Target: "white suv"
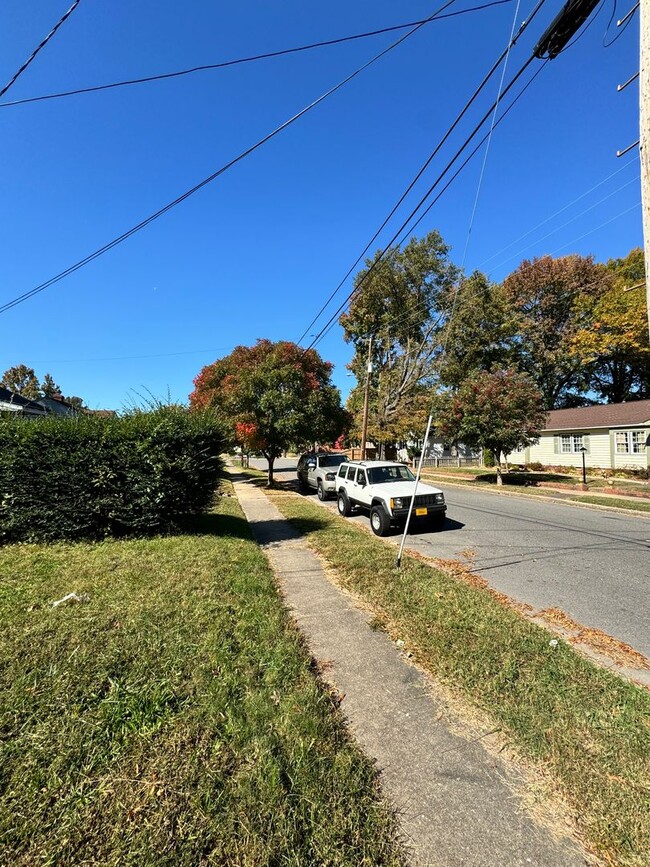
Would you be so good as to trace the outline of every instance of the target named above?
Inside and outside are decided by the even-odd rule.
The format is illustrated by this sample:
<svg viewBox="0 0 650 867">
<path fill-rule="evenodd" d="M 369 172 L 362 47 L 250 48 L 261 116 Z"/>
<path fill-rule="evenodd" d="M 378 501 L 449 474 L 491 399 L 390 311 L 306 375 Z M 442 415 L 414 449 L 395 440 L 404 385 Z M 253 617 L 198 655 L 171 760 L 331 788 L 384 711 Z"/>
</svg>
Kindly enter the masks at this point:
<svg viewBox="0 0 650 867">
<path fill-rule="evenodd" d="M 408 467 L 403 464 L 383 461 L 362 461 L 342 464 L 339 468 L 336 481 L 338 511 L 343 516 L 349 516 L 355 506 L 369 511 L 371 528 L 376 535 L 383 536 L 388 534 L 392 525 L 404 526 L 415 487 L 415 477 Z M 437 527 L 441 527 L 445 520 L 446 506 L 443 492 L 439 489 L 420 482 L 410 519 L 426 519 Z"/>
</svg>

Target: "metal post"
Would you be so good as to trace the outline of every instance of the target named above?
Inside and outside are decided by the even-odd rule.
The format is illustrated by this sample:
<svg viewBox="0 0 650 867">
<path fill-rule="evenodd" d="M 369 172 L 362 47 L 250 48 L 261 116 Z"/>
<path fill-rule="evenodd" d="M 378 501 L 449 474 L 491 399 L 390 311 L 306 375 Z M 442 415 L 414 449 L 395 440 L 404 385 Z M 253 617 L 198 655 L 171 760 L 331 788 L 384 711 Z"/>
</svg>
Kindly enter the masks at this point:
<svg viewBox="0 0 650 867">
<path fill-rule="evenodd" d="M 650 0 L 641 0 L 639 12 L 640 22 L 639 108 L 639 123 L 642 207 L 642 217 L 646 271 L 646 289 L 649 335 L 650 333 L 650 282 L 647 278 L 650 265 L 650 117 Z"/>
<path fill-rule="evenodd" d="M 416 498 L 417 490 L 421 474 L 424 455 L 429 436 L 432 420 L 432 415 L 430 414 L 428 420 L 423 446 L 421 452 L 418 468 L 416 475 L 415 484 L 412 498 L 409 505 L 409 509 L 399 550 L 396 561 L 396 567 L 400 569 L 401 562 L 406 536 L 409 528 L 411 516 Z"/>
<path fill-rule="evenodd" d="M 582 457 L 583 479 L 582 483 L 585 488 L 587 483 L 586 480 L 586 457 L 585 459 L 586 451 L 586 447 L 581 447 Z"/>
<path fill-rule="evenodd" d="M 362 429 L 361 456 L 361 460 L 366 460 L 366 444 L 368 423 L 369 403 L 370 376 L 372 372 L 371 348 L 372 344 L 372 337 L 370 337 L 368 344 L 368 353 L 367 372 L 364 397 L 364 403 Z"/>
</svg>

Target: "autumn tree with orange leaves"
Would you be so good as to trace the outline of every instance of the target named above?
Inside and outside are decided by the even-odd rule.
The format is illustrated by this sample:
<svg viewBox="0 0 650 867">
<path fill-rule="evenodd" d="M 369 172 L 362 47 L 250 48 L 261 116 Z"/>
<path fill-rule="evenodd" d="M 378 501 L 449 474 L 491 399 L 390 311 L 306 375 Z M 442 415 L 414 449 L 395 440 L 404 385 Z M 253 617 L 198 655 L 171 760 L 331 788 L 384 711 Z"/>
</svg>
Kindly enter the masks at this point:
<svg viewBox="0 0 650 867">
<path fill-rule="evenodd" d="M 260 450 L 268 462 L 268 485 L 272 486 L 274 461 L 288 448 L 315 442 L 333 442 L 342 432 L 346 417 L 341 405 L 339 390 L 331 383 L 332 364 L 324 361 L 315 350 L 305 351 L 293 342 L 259 340 L 253 347 L 238 346 L 227 356 L 203 368 L 194 381 L 195 389 L 190 396 L 190 408 L 195 409 L 215 408 L 226 418 L 238 443 L 245 449 Z"/>
<path fill-rule="evenodd" d="M 599 294 L 581 299 L 586 323 L 574 333 L 572 347 L 574 352 L 585 359 L 588 366 L 590 388 L 601 398 L 611 403 L 650 398 L 650 343 L 648 339 L 648 328 L 645 287 L 645 268 L 643 250 L 635 248 L 623 259 L 610 260 L 607 264 L 607 272 L 612 278 Z"/>
</svg>

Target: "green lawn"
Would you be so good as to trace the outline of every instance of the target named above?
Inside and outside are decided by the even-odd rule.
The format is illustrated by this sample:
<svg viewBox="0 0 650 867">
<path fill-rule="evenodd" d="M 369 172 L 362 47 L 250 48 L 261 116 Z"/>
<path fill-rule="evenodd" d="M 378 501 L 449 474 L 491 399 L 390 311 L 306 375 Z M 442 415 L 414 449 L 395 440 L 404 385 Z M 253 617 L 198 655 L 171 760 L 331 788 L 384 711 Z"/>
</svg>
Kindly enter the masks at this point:
<svg viewBox="0 0 650 867">
<path fill-rule="evenodd" d="M 300 638 L 279 601 L 274 578 L 233 497 L 223 497 L 215 513 L 199 521 L 186 535 L 96 544 L 18 545 L 0 549 L 0 861 L 4 865 L 210 865 L 397 865 L 405 862 L 393 815 L 379 795 L 375 768 L 353 743 Z M 52 608 L 50 603 L 72 591 L 89 596 L 87 602 Z"/>
<path fill-rule="evenodd" d="M 349 589 L 360 595 L 375 611 L 375 622 L 406 642 L 406 649 L 437 678 L 450 685 L 486 713 L 522 756 L 545 769 L 575 814 L 577 828 L 591 847 L 612 864 L 641 866 L 650 863 L 650 694 L 587 661 L 563 641 L 551 646 L 553 635 L 497 601 L 489 592 L 407 556 L 400 571 L 395 570 L 395 548 L 348 521 L 298 495 L 276 490 L 268 494 Z"/>
</svg>

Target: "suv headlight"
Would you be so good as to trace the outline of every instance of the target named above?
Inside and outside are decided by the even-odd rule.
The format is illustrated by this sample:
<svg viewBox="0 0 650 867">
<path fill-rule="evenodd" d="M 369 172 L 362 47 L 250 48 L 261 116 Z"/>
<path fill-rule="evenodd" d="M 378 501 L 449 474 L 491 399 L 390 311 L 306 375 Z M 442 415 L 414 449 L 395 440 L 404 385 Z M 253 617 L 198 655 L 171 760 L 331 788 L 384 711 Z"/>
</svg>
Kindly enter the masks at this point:
<svg viewBox="0 0 650 867">
<path fill-rule="evenodd" d="M 335 473 L 330 472 L 325 475 L 326 480 L 330 481 L 334 481 L 336 477 Z"/>
<path fill-rule="evenodd" d="M 435 496 L 436 502 L 444 502 L 444 494 L 442 493 L 437 493 Z"/>
<path fill-rule="evenodd" d="M 391 498 L 390 503 L 392 509 L 396 509 L 394 508 L 401 509 L 404 505 L 404 501 L 402 497 L 398 497 L 394 498 Z"/>
</svg>

